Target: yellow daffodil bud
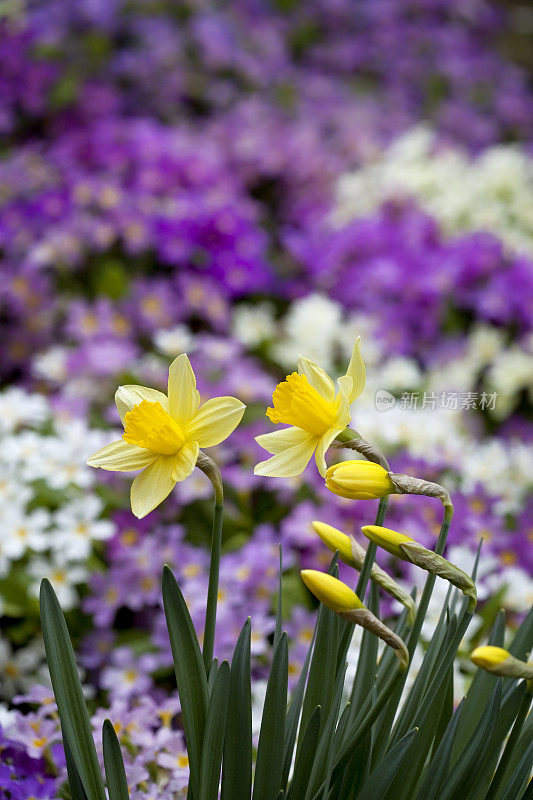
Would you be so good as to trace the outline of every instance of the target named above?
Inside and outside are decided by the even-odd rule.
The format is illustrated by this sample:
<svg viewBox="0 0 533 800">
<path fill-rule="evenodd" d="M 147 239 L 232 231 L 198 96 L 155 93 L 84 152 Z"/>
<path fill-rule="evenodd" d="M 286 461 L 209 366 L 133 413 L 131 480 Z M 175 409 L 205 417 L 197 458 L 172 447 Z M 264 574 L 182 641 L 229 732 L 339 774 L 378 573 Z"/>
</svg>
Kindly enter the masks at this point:
<svg viewBox="0 0 533 800">
<path fill-rule="evenodd" d="M 470 657 L 472 662 L 477 666 L 487 670 L 492 670 L 492 668 L 497 667 L 509 658 L 511 658 L 511 654 L 502 647 L 492 646 L 482 646 L 478 647 L 472 652 Z"/>
<path fill-rule="evenodd" d="M 362 603 L 355 592 L 350 589 L 346 584 L 331 575 L 314 570 L 302 570 L 301 576 L 308 589 L 325 605 L 345 619 L 370 631 L 387 643 L 390 647 L 394 649 L 399 660 L 401 669 L 406 671 L 409 661 L 409 655 L 403 640 L 386 626 L 368 609 Z"/>
<path fill-rule="evenodd" d="M 344 563 L 360 571 L 363 567 L 366 551 L 353 537 L 349 537 L 341 531 L 330 525 L 320 521 L 314 521 L 312 525 L 322 541 L 333 553 L 338 551 L 341 559 Z M 414 602 L 411 596 L 382 569 L 374 562 L 371 571 L 371 580 L 377 584 L 408 609 L 408 624 L 412 625 L 414 620 L 415 608 Z"/>
<path fill-rule="evenodd" d="M 354 591 L 341 581 L 331 575 L 315 570 L 306 569 L 301 571 L 301 576 L 308 589 L 323 603 L 332 610 L 337 613 L 342 613 L 365 608 Z"/>
<path fill-rule="evenodd" d="M 326 472 L 326 487 L 335 494 L 351 499 L 377 499 L 396 492 L 395 486 L 386 470 L 381 466 L 373 462 L 362 460 L 348 460 L 332 466 Z"/>
<path fill-rule="evenodd" d="M 461 590 L 464 594 L 470 598 L 469 611 L 473 612 L 477 601 L 477 593 L 475 585 L 470 576 L 440 555 L 429 549 L 405 535 L 380 526 L 370 525 L 362 528 L 363 533 L 372 541 L 396 557 L 409 562 L 431 573 L 442 577 Z"/>
<path fill-rule="evenodd" d="M 405 560 L 405 552 L 400 549 L 400 545 L 406 543 L 413 543 L 413 539 L 405 535 L 388 528 L 374 525 L 367 525 L 362 528 L 363 534 L 378 546 L 400 559 Z"/>
<path fill-rule="evenodd" d="M 356 564 L 355 560 L 352 553 L 351 542 L 350 537 L 334 527 L 321 521 L 313 521 L 312 526 L 324 544 L 333 552 L 339 551 L 340 558 L 347 565 L 360 569 L 361 565 Z"/>
</svg>

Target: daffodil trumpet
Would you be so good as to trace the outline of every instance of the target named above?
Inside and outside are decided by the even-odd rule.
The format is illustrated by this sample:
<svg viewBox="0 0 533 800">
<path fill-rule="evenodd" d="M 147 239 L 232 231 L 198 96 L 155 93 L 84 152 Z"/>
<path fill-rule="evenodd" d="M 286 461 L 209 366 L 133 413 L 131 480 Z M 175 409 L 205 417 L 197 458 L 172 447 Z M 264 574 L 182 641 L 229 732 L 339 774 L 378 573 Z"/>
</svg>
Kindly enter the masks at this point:
<svg viewBox="0 0 533 800">
<path fill-rule="evenodd" d="M 516 658 L 508 651 L 501 647 L 488 645 L 478 647 L 471 653 L 470 658 L 475 665 L 497 676 L 507 677 L 527 680 L 529 691 L 533 691 L 533 684 L 528 682 L 533 682 L 533 663 L 527 663 Z"/>
<path fill-rule="evenodd" d="M 345 534 L 341 531 L 326 523 L 315 520 L 312 524 L 314 529 L 324 544 L 333 552 L 339 552 L 339 557 L 344 563 L 359 571 L 362 570 L 367 551 L 352 537 Z M 415 614 L 415 604 L 413 598 L 390 576 L 374 562 L 371 568 L 370 579 L 408 609 L 407 624 L 412 627 Z"/>
<path fill-rule="evenodd" d="M 401 560 L 408 561 L 432 574 L 443 578 L 458 588 L 469 598 L 468 611 L 472 613 L 477 603 L 477 591 L 474 583 L 470 576 L 442 556 L 427 548 L 405 535 L 384 527 L 373 525 L 368 525 L 361 528 L 364 535 L 377 545 Z"/>
<path fill-rule="evenodd" d="M 381 639 L 394 650 L 399 662 L 402 671 L 406 671 L 409 663 L 409 656 L 406 646 L 402 639 L 386 626 L 362 603 L 356 593 L 340 580 L 331 575 L 319 571 L 307 569 L 300 572 L 303 581 L 307 587 L 317 598 L 321 602 L 340 616 L 345 619 L 368 630 Z"/>
<path fill-rule="evenodd" d="M 346 373 L 337 380 L 337 388 L 327 373 L 310 359 L 300 356 L 298 360 L 298 371 L 290 374 L 276 388 L 273 394 L 273 405 L 265 412 L 272 423 L 289 425 L 289 427 L 258 436 L 256 440 L 272 457 L 256 465 L 255 475 L 279 477 L 292 477 L 301 474 L 314 454 L 318 470 L 323 477 L 326 471 L 325 454 L 332 443 L 347 427 L 351 420 L 350 406 L 364 390 L 366 373 L 360 350 L 359 336 L 356 341 Z"/>
</svg>

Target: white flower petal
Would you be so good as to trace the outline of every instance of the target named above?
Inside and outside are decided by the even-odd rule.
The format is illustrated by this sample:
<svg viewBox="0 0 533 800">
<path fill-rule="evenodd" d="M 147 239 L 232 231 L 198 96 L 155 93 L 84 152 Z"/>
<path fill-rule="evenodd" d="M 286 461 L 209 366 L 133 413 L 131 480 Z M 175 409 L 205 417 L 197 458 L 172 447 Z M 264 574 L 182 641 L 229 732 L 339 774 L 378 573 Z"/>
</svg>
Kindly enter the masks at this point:
<svg viewBox="0 0 533 800">
<path fill-rule="evenodd" d="M 351 377 L 353 381 L 352 389 L 349 395 L 349 402 L 352 403 L 362 392 L 365 386 L 366 380 L 366 369 L 361 355 L 360 346 L 360 337 L 357 337 L 352 353 L 351 359 L 347 370 L 346 375 Z"/>
<path fill-rule="evenodd" d="M 186 429 L 187 438 L 198 442 L 201 447 L 208 447 L 218 444 L 227 438 L 237 426 L 241 420 L 245 410 L 245 405 L 236 398 L 229 396 L 213 398 L 204 403 L 190 422 Z"/>
<path fill-rule="evenodd" d="M 168 411 L 172 417 L 183 424 L 190 420 L 198 409 L 200 402 L 200 395 L 196 388 L 196 379 L 190 362 L 186 354 L 181 354 L 170 364 L 168 382 Z"/>
<path fill-rule="evenodd" d="M 151 402 L 159 402 L 166 411 L 168 408 L 168 402 L 167 397 L 164 393 L 152 388 L 136 385 L 125 385 L 118 388 L 115 394 L 115 402 L 122 421 L 123 423 L 125 414 L 144 400 Z"/>
<path fill-rule="evenodd" d="M 133 444 L 127 443 L 121 439 L 99 450 L 90 457 L 87 462 L 89 466 L 102 468 L 111 471 L 132 471 L 144 468 L 153 462 L 157 456 L 151 451 Z"/>
<path fill-rule="evenodd" d="M 308 440 L 309 436 L 309 432 L 297 427 L 293 426 L 288 428 L 283 429 L 255 437 L 255 441 L 268 452 L 272 454 L 277 454 L 282 452 L 289 448 L 302 443 Z"/>
<path fill-rule="evenodd" d="M 172 475 L 172 479 L 176 482 L 183 481 L 192 473 L 195 468 L 200 448 L 198 442 L 193 441 L 186 444 L 181 448 L 177 456 Z"/>
<path fill-rule="evenodd" d="M 335 393 L 334 383 L 327 373 L 320 367 L 312 361 L 299 355 L 298 360 L 298 372 L 306 377 L 308 381 L 319 393 L 324 399 L 330 402 L 334 399 Z"/>
<path fill-rule="evenodd" d="M 179 455 L 159 455 L 156 460 L 139 474 L 132 483 L 131 490 L 131 505 L 133 514 L 139 518 L 143 518 L 166 498 L 175 486 L 176 481 L 171 476 L 177 464 Z"/>
<path fill-rule="evenodd" d="M 298 475 L 303 472 L 312 456 L 317 443 L 317 437 L 311 434 L 307 434 L 306 440 L 285 450 L 258 464 L 254 470 L 254 474 L 269 477 L 292 477 Z"/>
</svg>

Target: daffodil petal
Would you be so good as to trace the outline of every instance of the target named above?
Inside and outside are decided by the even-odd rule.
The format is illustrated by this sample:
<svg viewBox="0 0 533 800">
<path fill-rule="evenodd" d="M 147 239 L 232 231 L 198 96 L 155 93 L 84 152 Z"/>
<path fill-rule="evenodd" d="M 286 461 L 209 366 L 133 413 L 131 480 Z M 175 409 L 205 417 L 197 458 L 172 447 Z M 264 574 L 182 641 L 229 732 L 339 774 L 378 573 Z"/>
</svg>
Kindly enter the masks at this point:
<svg viewBox="0 0 533 800">
<path fill-rule="evenodd" d="M 182 447 L 177 456 L 175 464 L 172 473 L 172 477 L 173 481 L 177 482 L 185 480 L 193 471 L 196 465 L 199 452 L 199 443 L 194 441 L 193 442 L 189 442 Z"/>
<path fill-rule="evenodd" d="M 163 501 L 167 497 L 174 487 L 176 482 L 172 477 L 173 472 L 177 464 L 178 456 L 174 455 L 159 455 L 156 460 L 139 474 L 132 483 L 131 490 L 131 505 L 133 514 L 139 518 L 143 518 Z"/>
<path fill-rule="evenodd" d="M 264 461 L 257 464 L 254 470 L 254 474 L 269 477 L 293 477 L 303 472 L 312 456 L 317 443 L 317 438 L 311 434 L 307 434 L 307 439 L 299 444 L 292 446 Z"/>
<path fill-rule="evenodd" d="M 173 418 L 182 423 L 189 421 L 198 409 L 200 402 L 200 396 L 196 386 L 196 379 L 190 362 L 186 354 L 181 354 L 170 364 L 168 382 L 168 412 Z"/>
<path fill-rule="evenodd" d="M 269 453 L 273 454 L 277 454 L 282 452 L 289 448 L 307 441 L 310 433 L 300 428 L 293 426 L 255 437 L 255 441 Z"/>
<path fill-rule="evenodd" d="M 325 459 L 325 454 L 333 441 L 339 432 L 339 428 L 332 428 L 323 435 L 318 444 L 315 453 L 315 459 L 318 470 L 322 477 L 325 477 L 327 466 Z"/>
<path fill-rule="evenodd" d="M 168 410 L 168 400 L 166 395 L 162 392 L 155 389 L 138 385 L 125 385 L 119 387 L 115 394 L 115 401 L 120 417 L 123 423 L 125 414 L 130 411 L 133 407 L 139 404 L 144 400 L 151 402 L 159 402 L 165 410 Z"/>
<path fill-rule="evenodd" d="M 236 398 L 229 396 L 213 398 L 204 403 L 187 426 L 186 431 L 187 438 L 198 442 L 201 447 L 208 447 L 218 444 L 227 438 L 237 426 L 241 420 L 245 410 L 245 405 Z"/>
<path fill-rule="evenodd" d="M 298 356 L 298 370 L 299 374 L 304 375 L 312 386 L 316 389 L 323 398 L 329 402 L 333 401 L 335 394 L 335 388 L 334 383 L 326 372 L 312 361 L 304 357 Z"/>
<path fill-rule="evenodd" d="M 360 346 L 360 337 L 357 337 L 352 353 L 349 365 L 347 370 L 346 375 L 351 377 L 353 381 L 352 389 L 349 398 L 350 403 L 354 401 L 362 392 L 365 386 L 366 380 L 366 369 L 361 355 Z"/>
<path fill-rule="evenodd" d="M 92 455 L 87 461 L 87 465 L 94 467 L 99 467 L 109 471 L 132 471 L 145 468 L 155 460 L 156 456 L 153 452 L 133 444 L 129 444 L 122 440 L 118 440 L 102 448 Z"/>
<path fill-rule="evenodd" d="M 335 423 L 330 427 L 342 430 L 350 424 L 351 420 L 350 405 L 349 392 L 352 387 L 352 380 L 350 376 L 343 376 L 337 380 L 340 391 L 338 396 L 340 400 L 339 407 Z"/>
</svg>

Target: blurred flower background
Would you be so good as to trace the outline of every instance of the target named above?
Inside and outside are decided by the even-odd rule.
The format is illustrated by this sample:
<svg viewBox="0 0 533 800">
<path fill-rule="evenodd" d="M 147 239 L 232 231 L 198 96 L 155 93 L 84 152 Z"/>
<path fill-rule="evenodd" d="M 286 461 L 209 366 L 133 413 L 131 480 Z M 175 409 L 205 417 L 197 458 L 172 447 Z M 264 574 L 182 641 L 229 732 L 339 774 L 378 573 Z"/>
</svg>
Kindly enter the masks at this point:
<svg viewBox="0 0 533 800">
<path fill-rule="evenodd" d="M 245 618 L 252 615 L 255 696 L 261 703 L 278 580 L 278 542 L 283 543 L 285 621 L 294 641 L 289 672 L 297 677 L 314 626 L 312 604 L 295 568 L 325 566 L 330 557 L 310 525 L 317 518 L 356 535 L 375 515 L 375 502 L 348 502 L 327 493 L 313 463 L 299 479 L 254 478 L 253 467 L 264 455 L 253 436 L 273 429 L 264 414 L 276 382 L 293 369 L 300 353 L 341 375 L 359 333 L 369 382 L 354 406 L 353 426 L 384 449 L 393 468 L 445 483 L 457 504 L 447 555 L 467 570 L 483 537 L 479 587 L 481 603 L 469 645 L 480 640 L 501 605 L 512 627 L 533 601 L 533 93 L 530 55 L 533 15 L 530 7 L 473 0 L 233 0 L 179 0 L 6 0 L 0 23 L 0 343 L 0 496 L 3 508 L 0 547 L 0 747 L 7 756 L 0 780 L 8 798 L 57 798 L 64 778 L 64 759 L 41 643 L 37 596 L 40 578 L 49 575 L 67 615 L 89 703 L 96 699 L 95 730 L 109 715 L 122 741 L 132 798 L 180 796 L 187 789 L 188 767 L 160 598 L 161 564 L 172 564 L 200 632 L 204 621 L 212 487 L 201 472 L 179 485 L 166 503 L 140 522 L 129 512 L 129 477 L 86 468 L 86 457 L 121 434 L 112 394 L 124 382 L 164 387 L 170 359 L 188 352 L 203 396 L 235 395 L 248 405 L 243 424 L 216 450 L 227 492 L 216 655 L 227 658 Z M 387 523 L 431 547 L 442 513 L 436 500 L 393 497 Z M 424 579 L 416 568 L 403 563 L 400 578 L 408 589 Z M 470 669 L 457 666 L 455 692 L 461 698 Z"/>
</svg>

